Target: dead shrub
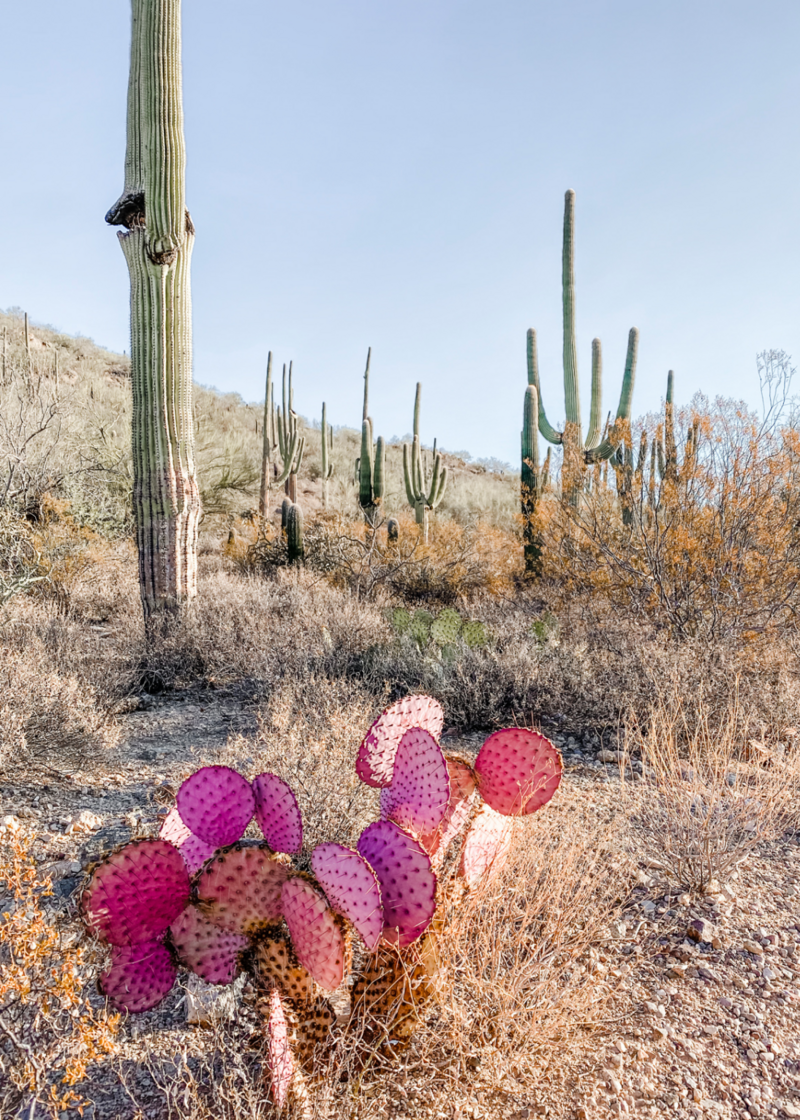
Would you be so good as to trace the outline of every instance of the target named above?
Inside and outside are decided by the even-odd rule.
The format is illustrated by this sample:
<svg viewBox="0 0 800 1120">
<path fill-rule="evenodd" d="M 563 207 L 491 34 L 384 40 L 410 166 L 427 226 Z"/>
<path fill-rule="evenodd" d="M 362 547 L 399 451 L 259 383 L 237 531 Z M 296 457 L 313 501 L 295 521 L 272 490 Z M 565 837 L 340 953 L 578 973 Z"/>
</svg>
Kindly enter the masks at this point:
<svg viewBox="0 0 800 1120">
<path fill-rule="evenodd" d="M 680 693 L 670 690 L 657 699 L 645 728 L 631 720 L 625 730 L 626 753 L 640 753 L 644 780 L 623 782 L 627 810 L 637 831 L 638 842 L 647 850 L 653 864 L 680 885 L 702 891 L 714 880 L 723 881 L 753 849 L 778 838 L 788 827 L 797 825 L 800 788 L 800 753 L 779 743 L 751 740 L 752 729 L 734 694 L 725 717 L 711 721 L 702 706 L 688 717 Z"/>
</svg>

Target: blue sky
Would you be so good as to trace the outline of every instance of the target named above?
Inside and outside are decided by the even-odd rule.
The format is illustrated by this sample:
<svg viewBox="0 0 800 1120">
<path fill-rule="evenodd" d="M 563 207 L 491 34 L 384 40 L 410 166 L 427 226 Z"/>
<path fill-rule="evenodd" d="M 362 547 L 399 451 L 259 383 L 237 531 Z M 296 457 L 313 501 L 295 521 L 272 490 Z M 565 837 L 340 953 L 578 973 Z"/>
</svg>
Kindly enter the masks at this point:
<svg viewBox="0 0 800 1120">
<path fill-rule="evenodd" d="M 266 353 L 295 361 L 297 407 L 316 417 L 325 398 L 332 423 L 357 424 L 365 350 L 373 346 L 371 408 L 378 431 L 388 436 L 409 431 L 415 382 L 423 381 L 423 440 L 516 461 L 524 390 L 526 327 L 537 327 L 546 405 L 553 421 L 561 415 L 560 241 L 564 189 L 577 193 L 577 302 L 579 357 L 587 395 L 591 337 L 604 341 L 606 408 L 615 407 L 630 325 L 642 331 L 634 412 L 656 408 L 672 367 L 680 401 L 699 389 L 758 401 L 754 354 L 765 348 L 785 349 L 799 358 L 800 152 L 798 114 L 800 6 L 789 2 L 554 0 L 341 0 L 336 4 L 305 0 L 184 0 L 184 72 L 189 204 L 198 233 L 193 268 L 196 379 L 256 400 L 262 395 Z M 130 13 L 126 0 L 42 0 L 2 9 L 0 232 L 0 304 L 117 349 L 128 348 L 127 273 L 114 233 L 101 219 L 121 191 Z"/>
</svg>

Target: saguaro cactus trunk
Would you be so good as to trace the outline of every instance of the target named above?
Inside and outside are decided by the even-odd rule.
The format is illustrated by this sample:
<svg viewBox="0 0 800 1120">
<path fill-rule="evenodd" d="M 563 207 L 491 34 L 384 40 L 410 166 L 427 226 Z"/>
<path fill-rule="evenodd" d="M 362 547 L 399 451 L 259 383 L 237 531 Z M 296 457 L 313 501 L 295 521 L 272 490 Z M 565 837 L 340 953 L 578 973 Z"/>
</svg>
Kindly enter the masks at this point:
<svg viewBox="0 0 800 1120">
<path fill-rule="evenodd" d="M 107 223 L 127 227 L 118 235 L 129 268 L 131 287 L 131 347 L 133 402 L 132 438 L 134 471 L 133 498 L 139 559 L 140 589 L 145 617 L 148 621 L 160 612 L 177 610 L 196 595 L 197 541 L 200 505 L 193 455 L 190 263 L 195 233 L 185 203 L 185 153 L 182 106 L 180 0 L 132 0 L 132 35 L 127 124 L 127 145 L 123 194 L 106 216 Z"/>
</svg>

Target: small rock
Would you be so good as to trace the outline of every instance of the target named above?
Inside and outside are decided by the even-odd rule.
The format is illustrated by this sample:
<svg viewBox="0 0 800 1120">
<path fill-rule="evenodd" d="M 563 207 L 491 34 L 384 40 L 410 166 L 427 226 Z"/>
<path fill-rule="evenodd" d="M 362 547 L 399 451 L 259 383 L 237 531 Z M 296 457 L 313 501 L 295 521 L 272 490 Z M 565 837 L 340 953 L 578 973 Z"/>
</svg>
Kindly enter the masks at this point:
<svg viewBox="0 0 800 1120">
<path fill-rule="evenodd" d="M 190 974 L 187 981 L 185 998 L 186 1008 L 186 1020 L 189 1024 L 207 1027 L 234 1018 L 245 977 L 241 977 L 234 984 L 223 988 L 205 982 L 194 974 Z"/>
<path fill-rule="evenodd" d="M 597 757 L 600 762 L 607 763 L 613 763 L 618 761 L 618 752 L 607 750 L 606 749 L 599 751 Z"/>
<path fill-rule="evenodd" d="M 656 1041 L 662 1041 L 666 1040 L 668 1036 L 668 1032 L 666 1028 L 659 1026 L 654 1026 L 652 1031 L 653 1037 Z"/>
<path fill-rule="evenodd" d="M 702 918 L 698 918 L 691 921 L 688 926 L 686 932 L 686 936 L 696 942 L 705 942 L 710 943 L 716 935 L 715 927 L 706 919 Z"/>
<path fill-rule="evenodd" d="M 771 968 L 767 967 L 762 970 L 762 976 L 766 981 L 770 982 L 777 979 L 777 975 Z"/>
<path fill-rule="evenodd" d="M 740 990 L 746 990 L 749 986 L 747 980 L 742 977 L 738 975 L 734 974 L 732 978 L 733 985 Z"/>
<path fill-rule="evenodd" d="M 655 912 L 656 908 L 655 903 L 648 899 L 645 899 L 641 904 L 641 908 L 647 915 L 651 915 Z"/>
<path fill-rule="evenodd" d="M 14 832 L 19 831 L 21 827 L 21 823 L 19 819 L 12 815 L 7 815 L 2 818 L 2 831 Z"/>
<path fill-rule="evenodd" d="M 102 827 L 103 822 L 102 818 L 88 810 L 84 810 L 74 817 L 68 819 L 65 829 L 66 833 L 81 833 L 92 832 Z"/>
<path fill-rule="evenodd" d="M 745 939 L 742 943 L 742 948 L 755 955 L 763 955 L 764 949 L 757 941 L 750 939 Z"/>
</svg>

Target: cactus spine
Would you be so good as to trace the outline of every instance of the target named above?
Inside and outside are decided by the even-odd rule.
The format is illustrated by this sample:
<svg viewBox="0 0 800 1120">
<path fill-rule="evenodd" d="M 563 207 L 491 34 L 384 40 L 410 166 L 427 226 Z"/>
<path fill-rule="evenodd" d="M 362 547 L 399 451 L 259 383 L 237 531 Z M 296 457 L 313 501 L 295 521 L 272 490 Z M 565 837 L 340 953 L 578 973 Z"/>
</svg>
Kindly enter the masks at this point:
<svg viewBox="0 0 800 1120">
<path fill-rule="evenodd" d="M 357 464 L 358 500 L 368 525 L 374 528 L 384 494 L 385 470 L 385 442 L 380 435 L 373 444 L 373 425 L 368 413 L 368 392 L 371 349 L 369 347 L 364 376 L 364 395 L 362 415 L 362 428 L 361 451 Z"/>
<path fill-rule="evenodd" d="M 321 471 L 323 502 L 323 509 L 328 510 L 328 484 L 333 472 L 333 466 L 330 460 L 333 446 L 333 428 L 327 424 L 325 401 L 322 405 L 321 434 Z"/>
<path fill-rule="evenodd" d="M 546 486 L 549 473 L 551 451 L 549 448 L 543 467 L 539 466 L 538 433 L 538 394 L 535 384 L 529 384 L 525 392 L 521 446 L 521 509 L 523 520 L 524 557 L 526 573 L 536 574 L 541 568 L 542 543 L 541 536 L 537 531 L 534 522 L 535 511 L 540 497 Z"/>
<path fill-rule="evenodd" d="M 420 423 L 421 383 L 417 383 L 415 399 L 413 441 L 412 445 L 403 444 L 403 457 L 404 477 L 407 499 L 410 505 L 414 509 L 417 523 L 421 526 L 424 542 L 428 542 L 428 513 L 439 506 L 446 490 L 448 475 L 447 467 L 443 465 L 440 453 L 434 448 L 432 470 L 429 478 L 423 461 L 419 433 Z"/>
<path fill-rule="evenodd" d="M 132 439 L 134 467 L 133 500 L 136 524 L 141 597 L 146 620 L 161 611 L 177 609 L 196 595 L 196 553 L 200 503 L 193 456 L 190 261 L 195 233 L 185 203 L 185 153 L 182 110 L 180 0 L 133 0 L 131 56 L 127 112 L 127 139 L 124 192 L 105 217 L 109 224 L 127 227 L 118 236 L 129 268 L 131 287 L 131 344 L 133 407 Z"/>
<path fill-rule="evenodd" d="M 563 448 L 562 495 L 573 505 L 577 504 L 583 484 L 586 466 L 600 460 L 610 459 L 629 425 L 638 347 L 638 329 L 630 328 L 626 361 L 616 419 L 606 437 L 602 437 L 602 355 L 600 339 L 594 339 L 592 345 L 592 387 L 589 428 L 585 440 L 582 431 L 575 331 L 574 236 L 574 191 L 567 190 L 565 197 L 562 262 L 563 350 L 563 368 L 566 420 L 563 432 L 556 430 L 548 421 L 541 395 L 535 330 L 528 330 L 528 355 L 529 381 L 537 389 L 539 430 L 546 440 Z"/>
</svg>

